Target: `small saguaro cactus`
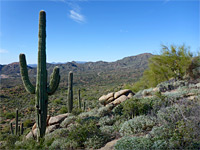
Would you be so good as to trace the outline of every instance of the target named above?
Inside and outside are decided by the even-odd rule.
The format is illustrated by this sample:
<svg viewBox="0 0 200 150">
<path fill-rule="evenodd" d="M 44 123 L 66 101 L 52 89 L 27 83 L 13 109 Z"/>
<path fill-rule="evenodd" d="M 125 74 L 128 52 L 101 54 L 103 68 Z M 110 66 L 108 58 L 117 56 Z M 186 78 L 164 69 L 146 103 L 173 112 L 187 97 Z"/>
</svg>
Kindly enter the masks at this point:
<svg viewBox="0 0 200 150">
<path fill-rule="evenodd" d="M 81 101 L 80 92 L 80 88 L 78 91 L 78 104 L 80 110 L 81 108 Z"/>
<path fill-rule="evenodd" d="M 46 127 L 47 113 L 48 99 L 48 95 L 52 95 L 56 90 L 59 84 L 60 78 L 59 72 L 59 68 L 55 67 L 51 76 L 50 82 L 49 86 L 47 83 L 47 79 L 46 60 L 46 15 L 45 11 L 41 10 L 39 16 L 39 31 L 38 38 L 39 36 L 38 49 L 38 55 L 37 72 L 36 87 L 33 86 L 30 81 L 28 75 L 27 66 L 25 56 L 24 54 L 20 54 L 19 58 L 20 60 L 20 69 L 21 75 L 25 88 L 29 93 L 37 95 L 36 96 L 36 114 L 37 134 L 38 140 L 44 136 L 45 135 Z"/>
<path fill-rule="evenodd" d="M 17 136 L 18 132 L 18 109 L 16 109 L 16 122 L 15 126 L 16 124 L 15 129 L 15 133 Z"/>
<path fill-rule="evenodd" d="M 10 124 L 10 128 L 11 134 L 20 135 L 24 134 L 23 133 L 23 124 L 22 122 L 20 127 L 19 122 L 18 115 L 19 117 L 18 109 L 16 109 L 15 122 L 15 133 L 14 130 L 12 121 Z"/>
<path fill-rule="evenodd" d="M 70 71 L 68 77 L 68 112 L 71 113 L 73 108 L 73 73 L 74 72 Z"/>
<path fill-rule="evenodd" d="M 11 122 L 10 125 L 11 134 L 14 134 L 13 124 Z"/>
</svg>

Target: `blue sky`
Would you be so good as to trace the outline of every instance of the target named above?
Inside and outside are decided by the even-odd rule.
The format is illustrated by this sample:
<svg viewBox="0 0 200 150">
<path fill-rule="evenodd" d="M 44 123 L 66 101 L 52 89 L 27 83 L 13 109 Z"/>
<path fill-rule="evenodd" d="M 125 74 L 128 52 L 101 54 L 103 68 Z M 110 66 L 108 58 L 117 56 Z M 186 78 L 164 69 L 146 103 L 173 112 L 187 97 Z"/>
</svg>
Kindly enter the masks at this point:
<svg viewBox="0 0 200 150">
<path fill-rule="evenodd" d="M 169 0 L 146 1 L 126 0 L 125 1 L 119 0 L 81 0 L 77 1 L 59 0 L 47 0 L 23 1 L 0 0 L 0 54 L 0 64 L 6 64 L 18 61 L 19 53 L 26 53 L 27 63 L 31 64 L 37 63 L 38 31 L 39 10 L 45 10 L 47 14 L 47 39 L 46 44 L 47 62 L 89 61 L 115 61 L 124 57 L 136 55 L 142 53 L 151 53 L 155 54 L 159 53 L 162 44 L 169 46 L 170 44 L 180 45 L 184 43 L 186 46 L 190 46 L 192 52 L 197 52 L 200 48 L 200 0 L 194 0 L 189 1 Z"/>
</svg>

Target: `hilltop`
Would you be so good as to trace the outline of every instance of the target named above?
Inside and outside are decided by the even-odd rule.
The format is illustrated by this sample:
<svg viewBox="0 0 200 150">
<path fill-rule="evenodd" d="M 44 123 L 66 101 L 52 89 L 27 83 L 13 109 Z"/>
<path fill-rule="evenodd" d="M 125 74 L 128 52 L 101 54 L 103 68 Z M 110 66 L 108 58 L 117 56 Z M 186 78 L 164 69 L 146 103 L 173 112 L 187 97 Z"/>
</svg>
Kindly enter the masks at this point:
<svg viewBox="0 0 200 150">
<path fill-rule="evenodd" d="M 118 84 L 123 83 L 127 83 L 136 81 L 143 73 L 144 70 L 147 69 L 148 65 L 148 59 L 153 55 L 149 53 L 145 53 L 139 55 L 126 57 L 122 59 L 118 60 L 114 62 L 109 62 L 101 61 L 93 62 L 79 63 L 74 61 L 63 64 L 51 64 L 47 63 L 47 70 L 50 75 L 52 71 L 55 66 L 58 66 L 60 69 L 61 78 L 61 82 L 60 86 L 64 86 L 66 85 L 67 77 L 69 71 L 73 71 L 75 76 L 75 84 L 78 84 L 83 85 L 88 84 L 92 85 L 93 84 L 97 85 L 112 84 L 117 82 Z M 2 82 L 1 87 L 13 87 L 17 85 L 22 84 L 20 74 L 20 70 L 19 63 L 15 62 L 17 63 L 13 63 L 6 65 L 0 65 L 0 69 Z M 35 82 L 35 76 L 37 72 L 37 68 L 28 66 L 29 77 L 30 77 L 32 82 Z"/>
</svg>

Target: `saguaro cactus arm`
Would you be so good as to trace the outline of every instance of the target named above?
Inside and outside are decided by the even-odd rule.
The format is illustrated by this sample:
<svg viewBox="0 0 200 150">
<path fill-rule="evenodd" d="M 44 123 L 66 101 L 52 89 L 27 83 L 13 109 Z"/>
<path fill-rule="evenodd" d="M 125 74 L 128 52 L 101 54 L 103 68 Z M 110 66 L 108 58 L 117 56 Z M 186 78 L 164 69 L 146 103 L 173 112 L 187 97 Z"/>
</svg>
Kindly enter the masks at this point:
<svg viewBox="0 0 200 150">
<path fill-rule="evenodd" d="M 57 66 L 54 68 L 52 75 L 51 73 L 50 83 L 47 90 L 48 94 L 51 95 L 55 92 L 59 85 L 60 80 L 59 69 Z"/>
<path fill-rule="evenodd" d="M 26 59 L 24 54 L 20 54 L 19 57 L 20 67 L 21 77 L 26 90 L 30 93 L 33 94 L 35 94 L 35 88 L 31 83 L 29 79 L 28 74 Z"/>
</svg>

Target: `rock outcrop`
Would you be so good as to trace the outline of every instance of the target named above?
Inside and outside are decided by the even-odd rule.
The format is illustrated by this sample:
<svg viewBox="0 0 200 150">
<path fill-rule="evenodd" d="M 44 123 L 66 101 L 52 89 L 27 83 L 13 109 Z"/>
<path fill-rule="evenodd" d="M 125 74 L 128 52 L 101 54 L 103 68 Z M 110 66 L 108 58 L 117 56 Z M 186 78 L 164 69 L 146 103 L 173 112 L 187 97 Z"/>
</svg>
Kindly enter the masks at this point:
<svg viewBox="0 0 200 150">
<path fill-rule="evenodd" d="M 68 117 L 72 114 L 69 113 L 65 113 L 67 114 L 63 114 L 52 117 L 48 116 L 47 119 L 47 123 L 46 134 L 50 133 L 59 128 L 60 128 L 60 124 Z M 36 122 L 33 126 L 31 131 L 26 135 L 26 139 L 32 138 L 36 139 L 37 135 L 37 133 Z"/>
<path fill-rule="evenodd" d="M 109 104 L 113 104 L 115 106 L 128 99 L 133 97 L 134 95 L 134 93 L 129 89 L 123 89 L 125 90 L 120 90 L 120 91 L 113 93 L 115 92 L 109 93 L 106 95 L 104 95 L 99 98 L 99 102 L 105 106 L 107 106 Z"/>
</svg>

